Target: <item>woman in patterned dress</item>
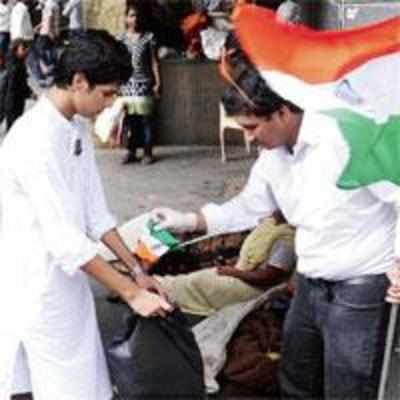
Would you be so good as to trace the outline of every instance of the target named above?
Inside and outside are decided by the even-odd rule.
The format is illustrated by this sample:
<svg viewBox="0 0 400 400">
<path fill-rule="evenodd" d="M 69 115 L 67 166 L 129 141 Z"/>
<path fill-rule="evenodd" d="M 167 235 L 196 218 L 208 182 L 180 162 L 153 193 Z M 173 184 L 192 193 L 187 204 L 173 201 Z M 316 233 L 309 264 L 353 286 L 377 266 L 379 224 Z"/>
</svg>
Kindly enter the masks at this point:
<svg viewBox="0 0 400 400">
<path fill-rule="evenodd" d="M 132 58 L 133 73 L 126 85 L 122 86 L 121 91 L 122 95 L 129 97 L 127 108 L 127 114 L 124 121 L 124 132 L 129 131 L 129 137 L 127 143 L 127 147 L 128 151 L 122 162 L 126 164 L 137 161 L 136 152 L 138 146 L 143 144 L 144 156 L 141 162 L 146 165 L 153 163 L 153 156 L 152 152 L 153 142 L 152 115 L 154 104 L 154 97 L 159 97 L 160 83 L 160 78 L 158 60 L 157 60 L 155 39 L 153 33 L 145 30 L 143 14 L 140 7 L 134 3 L 128 4 L 126 10 L 126 31 L 119 38 L 128 48 L 131 54 Z"/>
</svg>

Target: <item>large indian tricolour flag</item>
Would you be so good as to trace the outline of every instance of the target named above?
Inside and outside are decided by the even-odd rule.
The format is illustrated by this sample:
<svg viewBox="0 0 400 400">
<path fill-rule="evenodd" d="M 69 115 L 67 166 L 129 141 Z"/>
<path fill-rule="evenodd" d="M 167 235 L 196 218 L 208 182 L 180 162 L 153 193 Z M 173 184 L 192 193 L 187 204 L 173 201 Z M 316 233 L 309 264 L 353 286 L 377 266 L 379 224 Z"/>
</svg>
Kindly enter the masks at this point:
<svg viewBox="0 0 400 400">
<path fill-rule="evenodd" d="M 359 28 L 337 31 L 316 31 L 303 26 L 287 24 L 277 21 L 273 12 L 265 8 L 252 5 L 246 5 L 237 8 L 234 15 L 234 27 L 242 48 L 274 91 L 304 109 L 325 113 L 336 120 L 339 134 L 343 135 L 350 148 L 350 159 L 337 184 L 344 189 L 351 189 L 383 181 L 389 181 L 400 186 L 400 17 L 394 18 Z"/>
</svg>

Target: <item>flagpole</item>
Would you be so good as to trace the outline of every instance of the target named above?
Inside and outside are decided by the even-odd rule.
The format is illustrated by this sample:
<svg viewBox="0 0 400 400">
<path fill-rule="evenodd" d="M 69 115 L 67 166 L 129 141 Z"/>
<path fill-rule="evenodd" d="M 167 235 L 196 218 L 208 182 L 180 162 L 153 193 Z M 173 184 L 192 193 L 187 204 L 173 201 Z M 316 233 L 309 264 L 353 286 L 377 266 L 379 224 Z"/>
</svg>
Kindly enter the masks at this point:
<svg viewBox="0 0 400 400">
<path fill-rule="evenodd" d="M 385 394 L 389 372 L 391 361 L 391 357 L 393 352 L 393 348 L 394 338 L 398 316 L 399 308 L 399 304 L 392 304 L 391 309 L 389 322 L 387 334 L 385 347 L 385 351 L 382 368 L 378 396 L 378 400 L 385 400 Z"/>
</svg>

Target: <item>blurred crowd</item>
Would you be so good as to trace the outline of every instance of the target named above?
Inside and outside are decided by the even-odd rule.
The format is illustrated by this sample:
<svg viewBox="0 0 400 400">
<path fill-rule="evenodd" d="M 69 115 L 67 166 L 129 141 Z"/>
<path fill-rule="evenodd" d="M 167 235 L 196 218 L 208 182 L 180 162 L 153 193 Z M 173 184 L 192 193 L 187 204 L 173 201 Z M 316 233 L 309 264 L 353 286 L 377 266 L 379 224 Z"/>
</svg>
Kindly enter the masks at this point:
<svg viewBox="0 0 400 400">
<path fill-rule="evenodd" d="M 222 50 L 232 28 L 230 18 L 232 11 L 237 4 L 249 2 L 249 0 L 206 0 L 178 1 L 154 0 L 127 0 L 122 31 L 117 36 L 128 48 L 132 57 L 133 73 L 128 83 L 122 87 L 120 95 L 124 113 L 124 117 L 117 135 L 116 143 L 127 147 L 128 151 L 122 162 L 126 164 L 138 161 L 136 154 L 138 146 L 143 147 L 144 153 L 142 164 L 151 164 L 153 160 L 153 113 L 156 100 L 161 94 L 161 82 L 158 61 L 164 58 L 179 58 L 189 60 L 211 59 L 216 61 L 220 59 Z M 26 100 L 30 97 L 36 98 L 52 84 L 54 70 L 58 57 L 70 38 L 86 28 L 84 24 L 82 0 L 0 0 L 0 121 L 5 120 L 7 131 L 24 110 Z M 260 0 L 251 2 L 274 9 L 282 19 L 297 22 L 300 18 L 300 7 L 292 0 Z"/>
<path fill-rule="evenodd" d="M 83 28 L 82 21 L 82 7 L 81 0 L 0 0 L 0 116 L 1 120 L 5 119 L 7 131 L 18 117 L 23 113 L 26 99 L 32 96 L 37 96 L 41 88 L 51 85 L 52 74 L 60 48 L 70 35 Z"/>
</svg>

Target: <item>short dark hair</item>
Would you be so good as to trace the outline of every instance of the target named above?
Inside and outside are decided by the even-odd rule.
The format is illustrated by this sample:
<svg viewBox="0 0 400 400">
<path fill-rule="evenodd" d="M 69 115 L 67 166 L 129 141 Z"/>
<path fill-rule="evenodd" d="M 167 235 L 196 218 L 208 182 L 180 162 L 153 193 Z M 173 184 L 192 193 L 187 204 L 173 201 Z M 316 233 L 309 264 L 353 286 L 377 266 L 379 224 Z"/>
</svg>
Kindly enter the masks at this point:
<svg viewBox="0 0 400 400">
<path fill-rule="evenodd" d="M 17 50 L 20 47 L 18 46 L 22 46 L 28 49 L 31 43 L 30 41 L 22 38 L 17 38 L 12 40 L 9 46 L 9 52 L 13 55 L 15 55 Z"/>
<path fill-rule="evenodd" d="M 240 73 L 235 82 L 248 97 L 248 99 L 233 86 L 229 86 L 224 92 L 222 98 L 222 102 L 228 116 L 247 115 L 252 115 L 269 118 L 275 112 L 282 108 L 282 106 L 287 106 L 289 110 L 295 113 L 301 113 L 303 110 L 289 101 L 283 98 L 271 89 L 263 78 L 251 64 L 247 64 L 245 68 L 241 63 L 240 68 Z"/>
<path fill-rule="evenodd" d="M 54 84 L 58 87 L 65 88 L 71 84 L 75 73 L 82 73 L 92 87 L 98 84 L 107 84 L 116 82 L 120 84 L 127 82 L 132 74 L 131 56 L 128 50 L 124 44 L 116 39 L 109 33 L 104 30 L 89 30 L 76 32 L 62 50 L 59 58 L 56 64 L 54 74 Z"/>
</svg>

